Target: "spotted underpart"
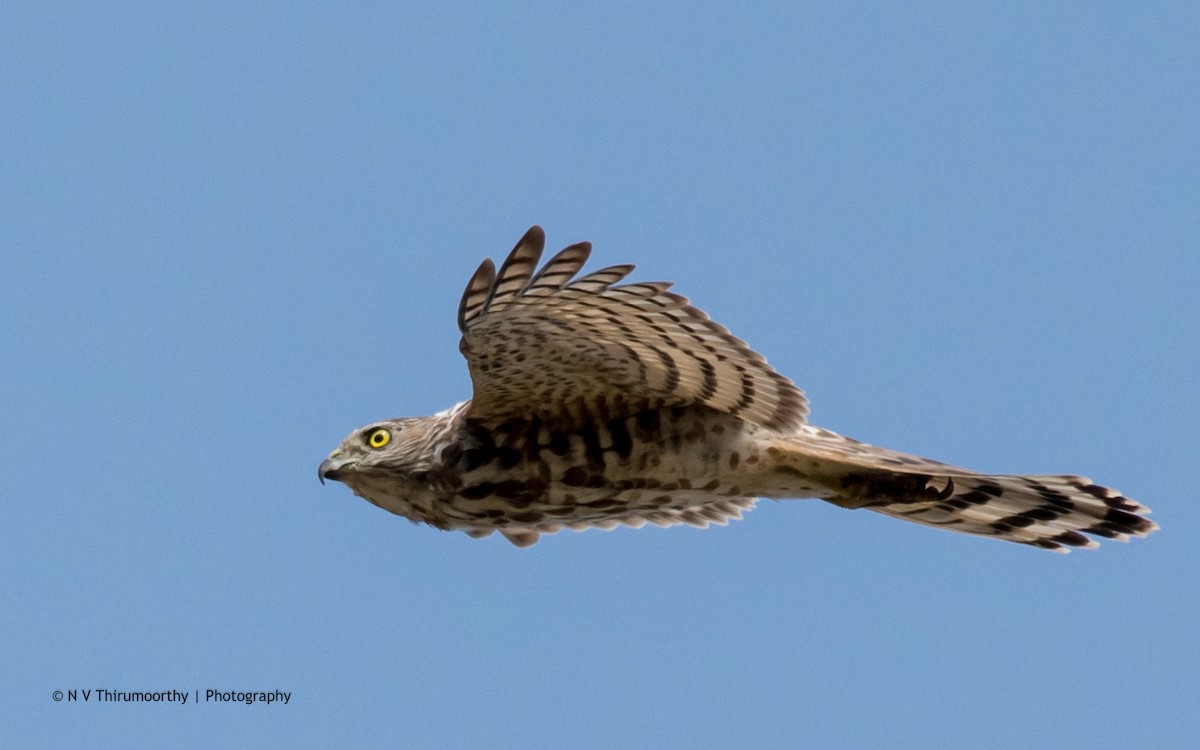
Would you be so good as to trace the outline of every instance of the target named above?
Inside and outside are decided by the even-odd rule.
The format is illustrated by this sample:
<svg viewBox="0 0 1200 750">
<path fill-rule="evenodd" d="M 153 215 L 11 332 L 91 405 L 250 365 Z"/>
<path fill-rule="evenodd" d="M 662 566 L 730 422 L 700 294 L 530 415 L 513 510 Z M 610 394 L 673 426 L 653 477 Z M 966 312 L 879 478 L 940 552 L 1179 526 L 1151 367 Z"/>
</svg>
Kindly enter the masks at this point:
<svg viewBox="0 0 1200 750">
<path fill-rule="evenodd" d="M 444 529 L 466 530 L 477 537 L 498 529 L 517 544 L 533 543 L 540 534 L 571 528 L 688 524 L 701 527 L 738 518 L 756 502 L 737 483 L 753 484 L 754 465 L 766 465 L 755 457 L 744 464 L 750 471 L 729 473 L 728 445 L 740 443 L 758 428 L 717 412 L 679 408 L 647 409 L 628 414 L 602 416 L 581 426 L 567 426 L 539 419 L 513 420 L 489 428 L 471 418 L 467 403 L 429 419 L 393 420 L 396 434 L 428 433 L 436 425 L 442 435 L 428 465 L 418 476 L 423 492 L 380 493 L 385 477 L 364 468 L 340 479 L 373 502 L 400 515 Z"/>
<path fill-rule="evenodd" d="M 490 260 L 481 264 L 462 297 L 458 319 L 475 397 L 431 417 L 385 420 L 354 431 L 320 467 L 320 477 L 340 480 L 374 504 L 413 521 L 481 537 L 498 531 L 519 547 L 535 543 L 541 535 L 564 529 L 723 524 L 753 507 L 757 498 L 820 498 L 846 508 L 863 508 L 917 523 L 1059 551 L 1097 545 L 1088 535 L 1124 541 L 1156 530 L 1141 504 L 1079 476 L 987 475 L 862 443 L 807 423 L 804 394 L 743 343 L 660 282 L 618 285 L 634 268 L 619 265 L 578 277 L 591 249 L 587 242 L 569 246 L 537 270 L 545 238 L 536 226 L 525 235 L 497 272 Z"/>
</svg>

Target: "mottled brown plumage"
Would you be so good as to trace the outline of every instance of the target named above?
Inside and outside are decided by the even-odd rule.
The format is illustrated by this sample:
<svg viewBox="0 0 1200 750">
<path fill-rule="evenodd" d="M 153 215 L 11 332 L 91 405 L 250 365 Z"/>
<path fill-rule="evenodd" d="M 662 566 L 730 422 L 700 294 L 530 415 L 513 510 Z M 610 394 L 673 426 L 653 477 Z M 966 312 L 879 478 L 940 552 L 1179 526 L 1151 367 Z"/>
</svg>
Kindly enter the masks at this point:
<svg viewBox="0 0 1200 750">
<path fill-rule="evenodd" d="M 817 497 L 847 508 L 865 508 L 909 521 L 1061 551 L 1097 545 L 1082 533 L 1122 540 L 1156 530 L 1141 504 L 1081 477 L 985 475 L 922 458 L 870 446 L 807 424 L 805 395 L 742 342 L 659 281 L 619 285 L 634 266 L 615 266 L 578 276 L 591 251 L 587 242 L 566 247 L 538 270 L 545 234 L 535 225 L 498 269 L 486 259 L 469 281 L 457 316 L 474 389 L 474 398 L 433 416 L 382 421 L 354 432 L 320 465 L 319 476 L 341 481 L 374 504 L 414 521 L 479 537 L 498 531 L 519 547 L 535 543 L 541 534 L 568 528 L 725 523 L 753 506 L 757 498 Z"/>
</svg>

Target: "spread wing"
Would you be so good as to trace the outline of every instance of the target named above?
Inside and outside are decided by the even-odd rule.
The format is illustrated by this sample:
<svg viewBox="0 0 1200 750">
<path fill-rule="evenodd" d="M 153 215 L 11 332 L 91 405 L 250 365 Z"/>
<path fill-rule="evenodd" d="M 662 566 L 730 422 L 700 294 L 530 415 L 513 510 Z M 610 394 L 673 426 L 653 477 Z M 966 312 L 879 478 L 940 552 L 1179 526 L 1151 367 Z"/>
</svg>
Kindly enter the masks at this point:
<svg viewBox="0 0 1200 750">
<path fill-rule="evenodd" d="M 483 262 L 466 287 L 457 320 L 463 335 L 460 347 L 467 360 L 474 388 L 469 416 L 485 422 L 534 417 L 569 421 L 607 414 L 611 416 L 649 408 L 700 404 L 772 429 L 792 431 L 804 423 L 808 405 L 802 391 L 770 367 L 762 357 L 660 281 L 616 285 L 635 268 L 631 265 L 613 266 L 576 278 L 591 252 L 589 242 L 567 246 L 537 271 L 546 236 L 536 225 L 526 233 L 497 272 L 490 259 Z"/>
</svg>

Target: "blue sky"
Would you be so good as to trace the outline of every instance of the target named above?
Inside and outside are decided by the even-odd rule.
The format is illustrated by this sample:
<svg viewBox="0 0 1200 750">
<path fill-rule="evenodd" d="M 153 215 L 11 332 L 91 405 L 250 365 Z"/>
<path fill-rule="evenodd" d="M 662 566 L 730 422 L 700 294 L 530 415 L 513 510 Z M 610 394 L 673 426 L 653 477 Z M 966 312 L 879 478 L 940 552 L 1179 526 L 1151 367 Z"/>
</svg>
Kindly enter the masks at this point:
<svg viewBox="0 0 1200 750">
<path fill-rule="evenodd" d="M 1200 666 L 1195 489 L 1200 257 L 1200 14 L 1193 3 L 821 4 L 510 4 L 60 4 L 41 2 L 0 6 L 0 445 L 6 464 L 0 544 L 1 716 L 13 747 L 216 745 L 467 747 L 1010 747 L 1032 743 L 1097 747 L 1186 747 L 1200 730 L 1195 676 Z M 639 280 L 667 279 L 808 391 L 815 423 L 862 439 L 992 472 L 1083 473 L 1147 503 L 1164 529 L 1150 539 L 1062 557 L 802 501 L 766 504 L 730 528 L 563 533 L 527 550 L 411 525 L 315 478 L 317 464 L 351 429 L 381 417 L 429 413 L 470 396 L 453 316 L 463 286 L 482 257 L 503 255 L 530 224 L 543 224 L 554 247 L 591 239 L 595 264 L 637 262 Z M 285 690 L 289 705 L 54 703 L 53 690 Z"/>
</svg>

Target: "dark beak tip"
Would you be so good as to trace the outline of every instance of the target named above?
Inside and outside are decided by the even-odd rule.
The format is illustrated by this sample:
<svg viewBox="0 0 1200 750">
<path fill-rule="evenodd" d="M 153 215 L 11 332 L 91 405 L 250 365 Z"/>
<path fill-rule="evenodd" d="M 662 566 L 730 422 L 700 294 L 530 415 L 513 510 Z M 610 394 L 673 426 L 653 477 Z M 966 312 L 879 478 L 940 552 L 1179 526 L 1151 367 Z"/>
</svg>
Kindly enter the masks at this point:
<svg viewBox="0 0 1200 750">
<path fill-rule="evenodd" d="M 323 486 L 326 478 L 332 479 L 336 480 L 338 478 L 336 469 L 334 465 L 329 459 L 323 460 L 318 469 L 318 478 Z"/>
</svg>

